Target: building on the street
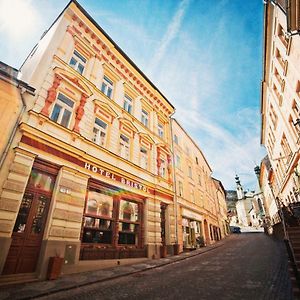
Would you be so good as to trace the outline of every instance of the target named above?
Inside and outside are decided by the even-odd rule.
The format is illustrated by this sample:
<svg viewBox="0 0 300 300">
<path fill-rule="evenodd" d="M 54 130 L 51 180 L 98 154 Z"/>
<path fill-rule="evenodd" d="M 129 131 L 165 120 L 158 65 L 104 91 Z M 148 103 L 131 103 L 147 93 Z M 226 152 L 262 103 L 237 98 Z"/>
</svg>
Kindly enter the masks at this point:
<svg viewBox="0 0 300 300">
<path fill-rule="evenodd" d="M 226 195 L 226 191 L 221 181 L 215 178 L 213 178 L 214 183 L 216 187 L 216 198 L 218 203 L 217 206 L 217 213 L 219 225 L 219 227 L 221 231 L 221 238 L 222 238 L 229 234 L 230 231 L 229 226 L 229 222 L 227 214 L 227 210 Z"/>
<path fill-rule="evenodd" d="M 267 210 L 267 214 L 271 220 L 273 226 L 280 222 L 278 211 L 281 205 L 286 205 L 299 201 L 299 149 L 300 141 L 299 137 L 300 123 L 300 71 L 299 67 L 300 61 L 300 43 L 299 28 L 299 1 L 265 1 L 264 10 L 264 40 L 263 73 L 261 97 L 261 114 L 262 118 L 261 129 L 261 144 L 265 146 L 268 156 L 263 161 L 261 165 L 260 185 L 264 194 Z M 286 3 L 291 3 L 287 7 Z"/>
<path fill-rule="evenodd" d="M 174 107 L 133 62 L 76 1 L 71 1 L 34 48 L 21 67 L 22 79 L 36 89 L 36 94 L 32 96 L 33 89 L 22 86 L 18 98 L 23 97 L 26 109 L 2 167 L 0 177 L 0 221 L 1 256 L 0 267 L 2 275 L 31 273 L 41 278 L 45 278 L 49 257 L 63 257 L 63 272 L 76 265 L 80 268 L 88 260 L 149 257 L 154 258 L 172 254 L 175 242 L 175 212 L 173 202 L 173 177 L 170 126 L 170 117 L 174 112 Z M 217 227 L 217 219 L 212 215 L 207 222 Z M 15 115 L 9 124 L 13 126 L 19 116 Z M 20 83 L 13 75 L 12 81 Z"/>
<path fill-rule="evenodd" d="M 226 213 L 224 216 L 224 206 L 223 199 L 225 203 L 224 190 L 220 182 L 216 185 L 214 179 L 211 177 L 212 171 L 204 155 L 199 147 L 178 122 L 175 118 L 171 118 L 172 127 L 175 177 L 176 199 L 178 242 L 183 249 L 191 249 L 197 247 L 197 239 L 203 238 L 206 244 L 210 244 L 220 239 L 225 235 L 224 222 L 226 222 Z M 218 203 L 222 203 L 221 209 Z"/>
<path fill-rule="evenodd" d="M 227 213 L 229 225 L 236 225 L 237 221 L 236 203 L 238 199 L 237 198 L 237 191 L 235 190 L 226 190 L 226 197 Z"/>
</svg>

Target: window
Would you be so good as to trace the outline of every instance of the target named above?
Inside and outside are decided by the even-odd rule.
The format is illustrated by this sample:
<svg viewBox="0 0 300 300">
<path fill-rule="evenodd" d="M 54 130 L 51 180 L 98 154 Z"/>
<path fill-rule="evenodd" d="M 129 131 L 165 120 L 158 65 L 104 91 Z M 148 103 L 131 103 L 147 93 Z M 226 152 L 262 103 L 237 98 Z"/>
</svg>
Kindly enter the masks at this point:
<svg viewBox="0 0 300 300">
<path fill-rule="evenodd" d="M 113 85 L 113 81 L 108 78 L 107 76 L 104 76 L 101 88 L 101 92 L 102 92 L 108 97 L 111 99 L 112 99 Z"/>
<path fill-rule="evenodd" d="M 174 136 L 174 141 L 178 146 L 178 137 L 175 133 Z"/>
<path fill-rule="evenodd" d="M 145 169 L 148 169 L 148 152 L 146 148 L 142 147 L 140 149 L 140 166 Z"/>
<path fill-rule="evenodd" d="M 82 243 L 105 244 L 113 244 L 115 234 L 113 228 L 117 229 L 118 244 L 123 245 L 138 245 L 141 238 L 141 230 L 140 232 L 141 218 L 142 204 L 129 200 L 121 199 L 119 207 L 114 205 L 113 197 L 105 194 L 104 192 L 90 188 L 84 213 L 83 231 L 82 238 Z"/>
<path fill-rule="evenodd" d="M 166 163 L 165 159 L 161 159 L 160 174 L 160 176 L 164 178 L 166 175 Z"/>
<path fill-rule="evenodd" d="M 57 100 L 52 111 L 50 119 L 58 123 L 67 128 L 68 128 L 70 121 L 74 104 L 75 103 L 65 96 L 63 94 L 59 93 Z"/>
<path fill-rule="evenodd" d="M 177 168 L 180 169 L 181 169 L 181 159 L 179 155 L 176 155 L 176 159 L 175 163 Z"/>
<path fill-rule="evenodd" d="M 200 186 L 201 184 L 201 176 L 202 175 L 198 174 L 198 182 Z"/>
<path fill-rule="evenodd" d="M 141 121 L 144 126 L 148 127 L 149 119 L 149 117 L 148 112 L 143 109 L 142 108 L 141 117 Z"/>
<path fill-rule="evenodd" d="M 191 197 L 191 202 L 195 203 L 195 199 L 194 190 L 193 191 L 192 186 L 190 191 Z"/>
<path fill-rule="evenodd" d="M 129 96 L 125 95 L 124 100 L 123 106 L 124 110 L 125 110 L 129 113 L 131 114 L 132 112 L 132 100 Z"/>
<path fill-rule="evenodd" d="M 85 66 L 87 61 L 86 58 L 81 55 L 78 51 L 74 50 L 73 54 L 69 63 L 70 66 L 74 69 L 81 74 L 83 73 Z"/>
<path fill-rule="evenodd" d="M 119 230 L 118 237 L 119 235 L 118 244 L 126 244 L 137 245 L 138 243 L 138 236 L 140 224 L 139 206 L 138 204 L 131 201 L 125 200 L 120 200 L 119 221 L 120 219 L 118 231 Z"/>
<path fill-rule="evenodd" d="M 180 181 L 178 182 L 179 196 L 183 197 L 183 183 Z"/>
<path fill-rule="evenodd" d="M 192 177 L 192 170 L 191 166 L 188 166 L 188 175 L 191 179 Z"/>
<path fill-rule="evenodd" d="M 93 131 L 93 142 L 101 146 L 105 146 L 107 131 L 107 124 L 101 120 L 97 118 L 96 117 Z"/>
<path fill-rule="evenodd" d="M 130 141 L 128 137 L 122 134 L 120 136 L 120 156 L 125 159 L 129 160 L 130 154 Z"/>
<path fill-rule="evenodd" d="M 190 150 L 188 146 L 186 146 L 186 152 L 187 156 L 190 156 Z"/>
<path fill-rule="evenodd" d="M 283 150 L 284 154 L 285 157 L 287 161 L 289 161 L 291 157 L 292 153 L 290 146 L 285 135 L 283 135 L 281 142 L 281 146 Z"/>
<path fill-rule="evenodd" d="M 195 157 L 196 164 L 198 165 L 199 164 L 198 157 Z"/>
<path fill-rule="evenodd" d="M 94 190 L 89 190 L 88 195 L 88 199 L 86 205 L 84 217 L 84 227 L 82 239 L 82 243 L 90 243 L 111 244 L 113 231 L 112 232 L 113 224 L 113 197 L 109 196 Z"/>
<path fill-rule="evenodd" d="M 158 134 L 160 138 L 164 138 L 164 128 L 162 124 L 160 122 L 158 125 Z"/>
</svg>

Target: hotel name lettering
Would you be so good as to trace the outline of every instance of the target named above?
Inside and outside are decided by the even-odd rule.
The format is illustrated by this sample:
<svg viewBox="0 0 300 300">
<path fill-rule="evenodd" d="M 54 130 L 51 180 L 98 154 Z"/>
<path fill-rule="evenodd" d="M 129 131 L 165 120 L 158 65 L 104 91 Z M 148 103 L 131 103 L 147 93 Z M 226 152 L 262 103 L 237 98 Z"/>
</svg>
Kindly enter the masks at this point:
<svg viewBox="0 0 300 300">
<path fill-rule="evenodd" d="M 113 173 L 95 166 L 91 164 L 85 162 L 84 167 L 84 168 L 100 175 L 111 179 L 116 181 L 121 182 L 121 183 L 136 189 L 141 190 L 145 192 L 148 192 L 148 188 L 145 186 L 137 182 L 129 180 L 123 177 L 117 175 Z"/>
</svg>

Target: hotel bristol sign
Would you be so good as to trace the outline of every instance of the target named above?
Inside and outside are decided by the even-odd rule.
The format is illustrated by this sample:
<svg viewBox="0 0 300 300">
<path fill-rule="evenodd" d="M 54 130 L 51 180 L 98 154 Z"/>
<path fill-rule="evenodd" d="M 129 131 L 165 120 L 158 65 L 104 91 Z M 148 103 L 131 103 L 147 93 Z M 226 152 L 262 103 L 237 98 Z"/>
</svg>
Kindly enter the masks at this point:
<svg viewBox="0 0 300 300">
<path fill-rule="evenodd" d="M 85 162 L 84 164 L 84 168 L 93 172 L 99 174 L 104 177 L 114 180 L 130 187 L 133 188 L 144 191 L 145 192 L 149 192 L 147 187 L 138 182 L 127 179 L 114 173 Z"/>
</svg>

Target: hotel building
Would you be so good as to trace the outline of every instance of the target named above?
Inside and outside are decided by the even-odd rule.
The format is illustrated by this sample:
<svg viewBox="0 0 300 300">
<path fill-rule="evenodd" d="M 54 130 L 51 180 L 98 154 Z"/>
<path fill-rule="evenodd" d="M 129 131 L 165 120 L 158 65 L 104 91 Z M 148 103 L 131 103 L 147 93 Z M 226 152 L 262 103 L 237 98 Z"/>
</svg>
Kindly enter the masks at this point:
<svg viewBox="0 0 300 300">
<path fill-rule="evenodd" d="M 22 79 L 36 89 L 33 97 L 31 90 L 22 94 L 26 107 L 0 172 L 0 233 L 1 253 L 0 268 L 2 275 L 29 273 L 41 278 L 45 278 L 49 257 L 59 256 L 64 258 L 63 272 L 69 272 L 74 265 L 79 265 L 89 260 L 131 258 L 156 258 L 173 253 L 175 241 L 175 213 L 173 199 L 173 178 L 170 127 L 170 118 L 175 109 L 157 88 L 76 1 L 71 1 L 34 48 L 20 69 Z M 6 122 L 16 122 L 12 119 Z"/>
</svg>

